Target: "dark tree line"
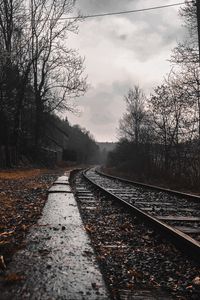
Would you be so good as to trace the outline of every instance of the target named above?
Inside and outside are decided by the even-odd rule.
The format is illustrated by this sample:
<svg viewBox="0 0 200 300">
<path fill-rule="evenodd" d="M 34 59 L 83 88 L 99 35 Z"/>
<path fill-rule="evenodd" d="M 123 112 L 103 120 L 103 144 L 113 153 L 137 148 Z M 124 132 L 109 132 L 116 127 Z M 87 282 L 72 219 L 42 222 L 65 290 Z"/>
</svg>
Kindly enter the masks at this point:
<svg viewBox="0 0 200 300">
<path fill-rule="evenodd" d="M 93 164 L 97 162 L 99 158 L 100 150 L 94 139 L 88 131 L 84 128 L 82 128 L 78 125 L 73 125 L 75 126 L 70 125 L 67 119 L 61 120 L 58 116 L 54 115 L 47 115 L 48 121 L 46 122 L 48 125 L 45 129 L 46 133 L 44 139 L 46 149 L 55 149 L 57 153 L 61 152 L 60 153 L 62 160 L 70 163 L 83 164 Z"/>
<path fill-rule="evenodd" d="M 121 139 L 118 144 L 116 150 L 110 153 L 107 165 L 116 166 L 120 169 L 135 172 L 139 177 L 148 176 L 156 177 L 162 176 L 194 186 L 198 185 L 200 181 L 200 74 L 198 52 L 196 6 L 191 2 L 186 1 L 185 6 L 181 9 L 180 13 L 184 19 L 188 32 L 187 40 L 183 43 L 178 45 L 172 52 L 171 59 L 172 68 L 170 74 L 168 74 L 161 85 L 156 87 L 150 96 L 146 97 L 141 89 L 137 86 L 131 88 L 125 98 L 127 109 L 120 122 L 119 131 Z"/>
<path fill-rule="evenodd" d="M 73 50 L 67 45 L 67 38 L 70 33 L 77 33 L 79 18 L 75 19 L 61 20 L 72 12 L 75 2 L 74 0 L 0 0 L 0 155 L 1 161 L 6 166 L 16 163 L 19 157 L 24 150 L 35 149 L 36 154 L 44 144 L 45 136 L 45 128 L 48 127 L 48 115 L 55 113 L 72 109 L 73 100 L 83 94 L 87 88 L 86 79 L 83 75 L 83 59 Z"/>
</svg>

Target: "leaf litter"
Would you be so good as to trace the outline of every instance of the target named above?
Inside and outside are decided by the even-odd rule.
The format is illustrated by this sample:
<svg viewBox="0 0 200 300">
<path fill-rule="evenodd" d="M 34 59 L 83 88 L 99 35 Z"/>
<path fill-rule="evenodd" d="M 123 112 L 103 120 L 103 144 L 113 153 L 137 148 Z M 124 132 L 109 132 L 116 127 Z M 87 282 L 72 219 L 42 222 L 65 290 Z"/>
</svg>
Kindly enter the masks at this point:
<svg viewBox="0 0 200 300">
<path fill-rule="evenodd" d="M 0 171 L 0 246 L 0 281 L 3 281 L 7 283 L 12 282 L 18 282 L 23 280 L 23 274 L 13 274 L 15 273 L 7 274 L 5 272 L 7 266 L 11 260 L 14 253 L 25 246 L 25 237 L 30 227 L 37 223 L 37 221 L 40 216 L 45 203 L 47 199 L 47 191 L 58 176 L 63 173 L 63 169 L 42 169 L 9 170 Z"/>
</svg>

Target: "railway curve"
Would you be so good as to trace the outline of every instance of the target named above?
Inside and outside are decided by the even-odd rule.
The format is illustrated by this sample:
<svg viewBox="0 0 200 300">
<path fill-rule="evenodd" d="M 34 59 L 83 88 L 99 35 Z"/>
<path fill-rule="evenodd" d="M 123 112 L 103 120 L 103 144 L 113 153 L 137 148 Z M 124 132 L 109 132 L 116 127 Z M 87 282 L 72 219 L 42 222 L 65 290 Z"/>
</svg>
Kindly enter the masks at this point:
<svg viewBox="0 0 200 300">
<path fill-rule="evenodd" d="M 166 238 L 168 238 L 182 251 L 192 258 L 196 260 L 200 261 L 200 210 L 199 205 L 200 201 L 199 197 L 160 188 L 126 180 L 118 177 L 110 176 L 107 174 L 103 173 L 96 168 L 91 168 L 83 172 L 84 178 L 96 187 L 119 202 L 133 213 L 146 222 L 150 223 L 155 228 L 164 234 Z"/>
</svg>

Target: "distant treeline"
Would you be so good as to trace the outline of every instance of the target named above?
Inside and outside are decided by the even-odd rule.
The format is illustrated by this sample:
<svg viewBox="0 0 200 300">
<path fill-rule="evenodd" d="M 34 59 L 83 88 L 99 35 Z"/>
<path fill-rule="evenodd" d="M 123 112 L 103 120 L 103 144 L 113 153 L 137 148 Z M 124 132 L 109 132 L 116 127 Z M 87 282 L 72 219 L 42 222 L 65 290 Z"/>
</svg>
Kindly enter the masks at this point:
<svg viewBox="0 0 200 300">
<path fill-rule="evenodd" d="M 7 150 L 5 145 L 0 145 L 0 167 L 3 168 L 16 166 L 22 163 L 27 164 L 35 163 L 46 166 L 53 166 L 57 162 L 62 160 L 70 163 L 81 164 L 93 164 L 99 162 L 101 155 L 101 151 L 93 138 L 87 130 L 77 125 L 71 126 L 66 118 L 64 121 L 54 114 L 48 114 L 50 113 L 43 114 L 44 121 L 42 131 L 42 142 L 39 148 L 34 148 L 34 134 L 32 134 L 31 129 L 33 125 L 30 112 L 28 111 L 25 119 L 22 118 L 22 133 L 20 137 L 20 152 L 17 153 L 15 146 L 7 146 Z M 4 134 L 6 137 L 6 130 L 0 132 L 0 139 Z"/>
<path fill-rule="evenodd" d="M 71 126 L 67 119 L 63 120 L 56 116 L 51 115 L 49 118 L 48 123 L 49 124 L 46 129 L 46 136 L 44 139 L 45 145 L 51 149 L 53 148 L 62 151 L 62 160 L 75 163 L 82 164 L 80 163 L 86 164 L 90 164 L 97 163 L 99 158 L 100 154 L 99 148 L 94 139 L 91 135 L 86 129 L 82 128 L 78 125 Z"/>
</svg>

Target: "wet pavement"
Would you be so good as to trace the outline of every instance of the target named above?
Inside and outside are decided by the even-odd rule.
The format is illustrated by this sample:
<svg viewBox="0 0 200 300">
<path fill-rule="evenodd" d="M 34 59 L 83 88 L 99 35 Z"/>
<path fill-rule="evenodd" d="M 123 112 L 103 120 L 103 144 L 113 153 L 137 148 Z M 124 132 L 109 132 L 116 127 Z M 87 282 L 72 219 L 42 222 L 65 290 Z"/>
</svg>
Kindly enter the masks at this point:
<svg viewBox="0 0 200 300">
<path fill-rule="evenodd" d="M 14 256 L 7 272 L 8 276 L 15 276 L 16 282 L 11 285 L 4 285 L 3 291 L 0 295 L 0 300 L 19 299 L 41 300 L 66 299 L 73 300 L 88 299 L 95 300 L 110 299 L 101 274 L 95 259 L 95 255 L 82 223 L 77 205 L 69 186 L 68 177 L 69 173 L 64 175 L 57 180 L 51 189 L 42 216 L 37 225 L 32 228 L 26 240 L 26 246 Z"/>
</svg>

